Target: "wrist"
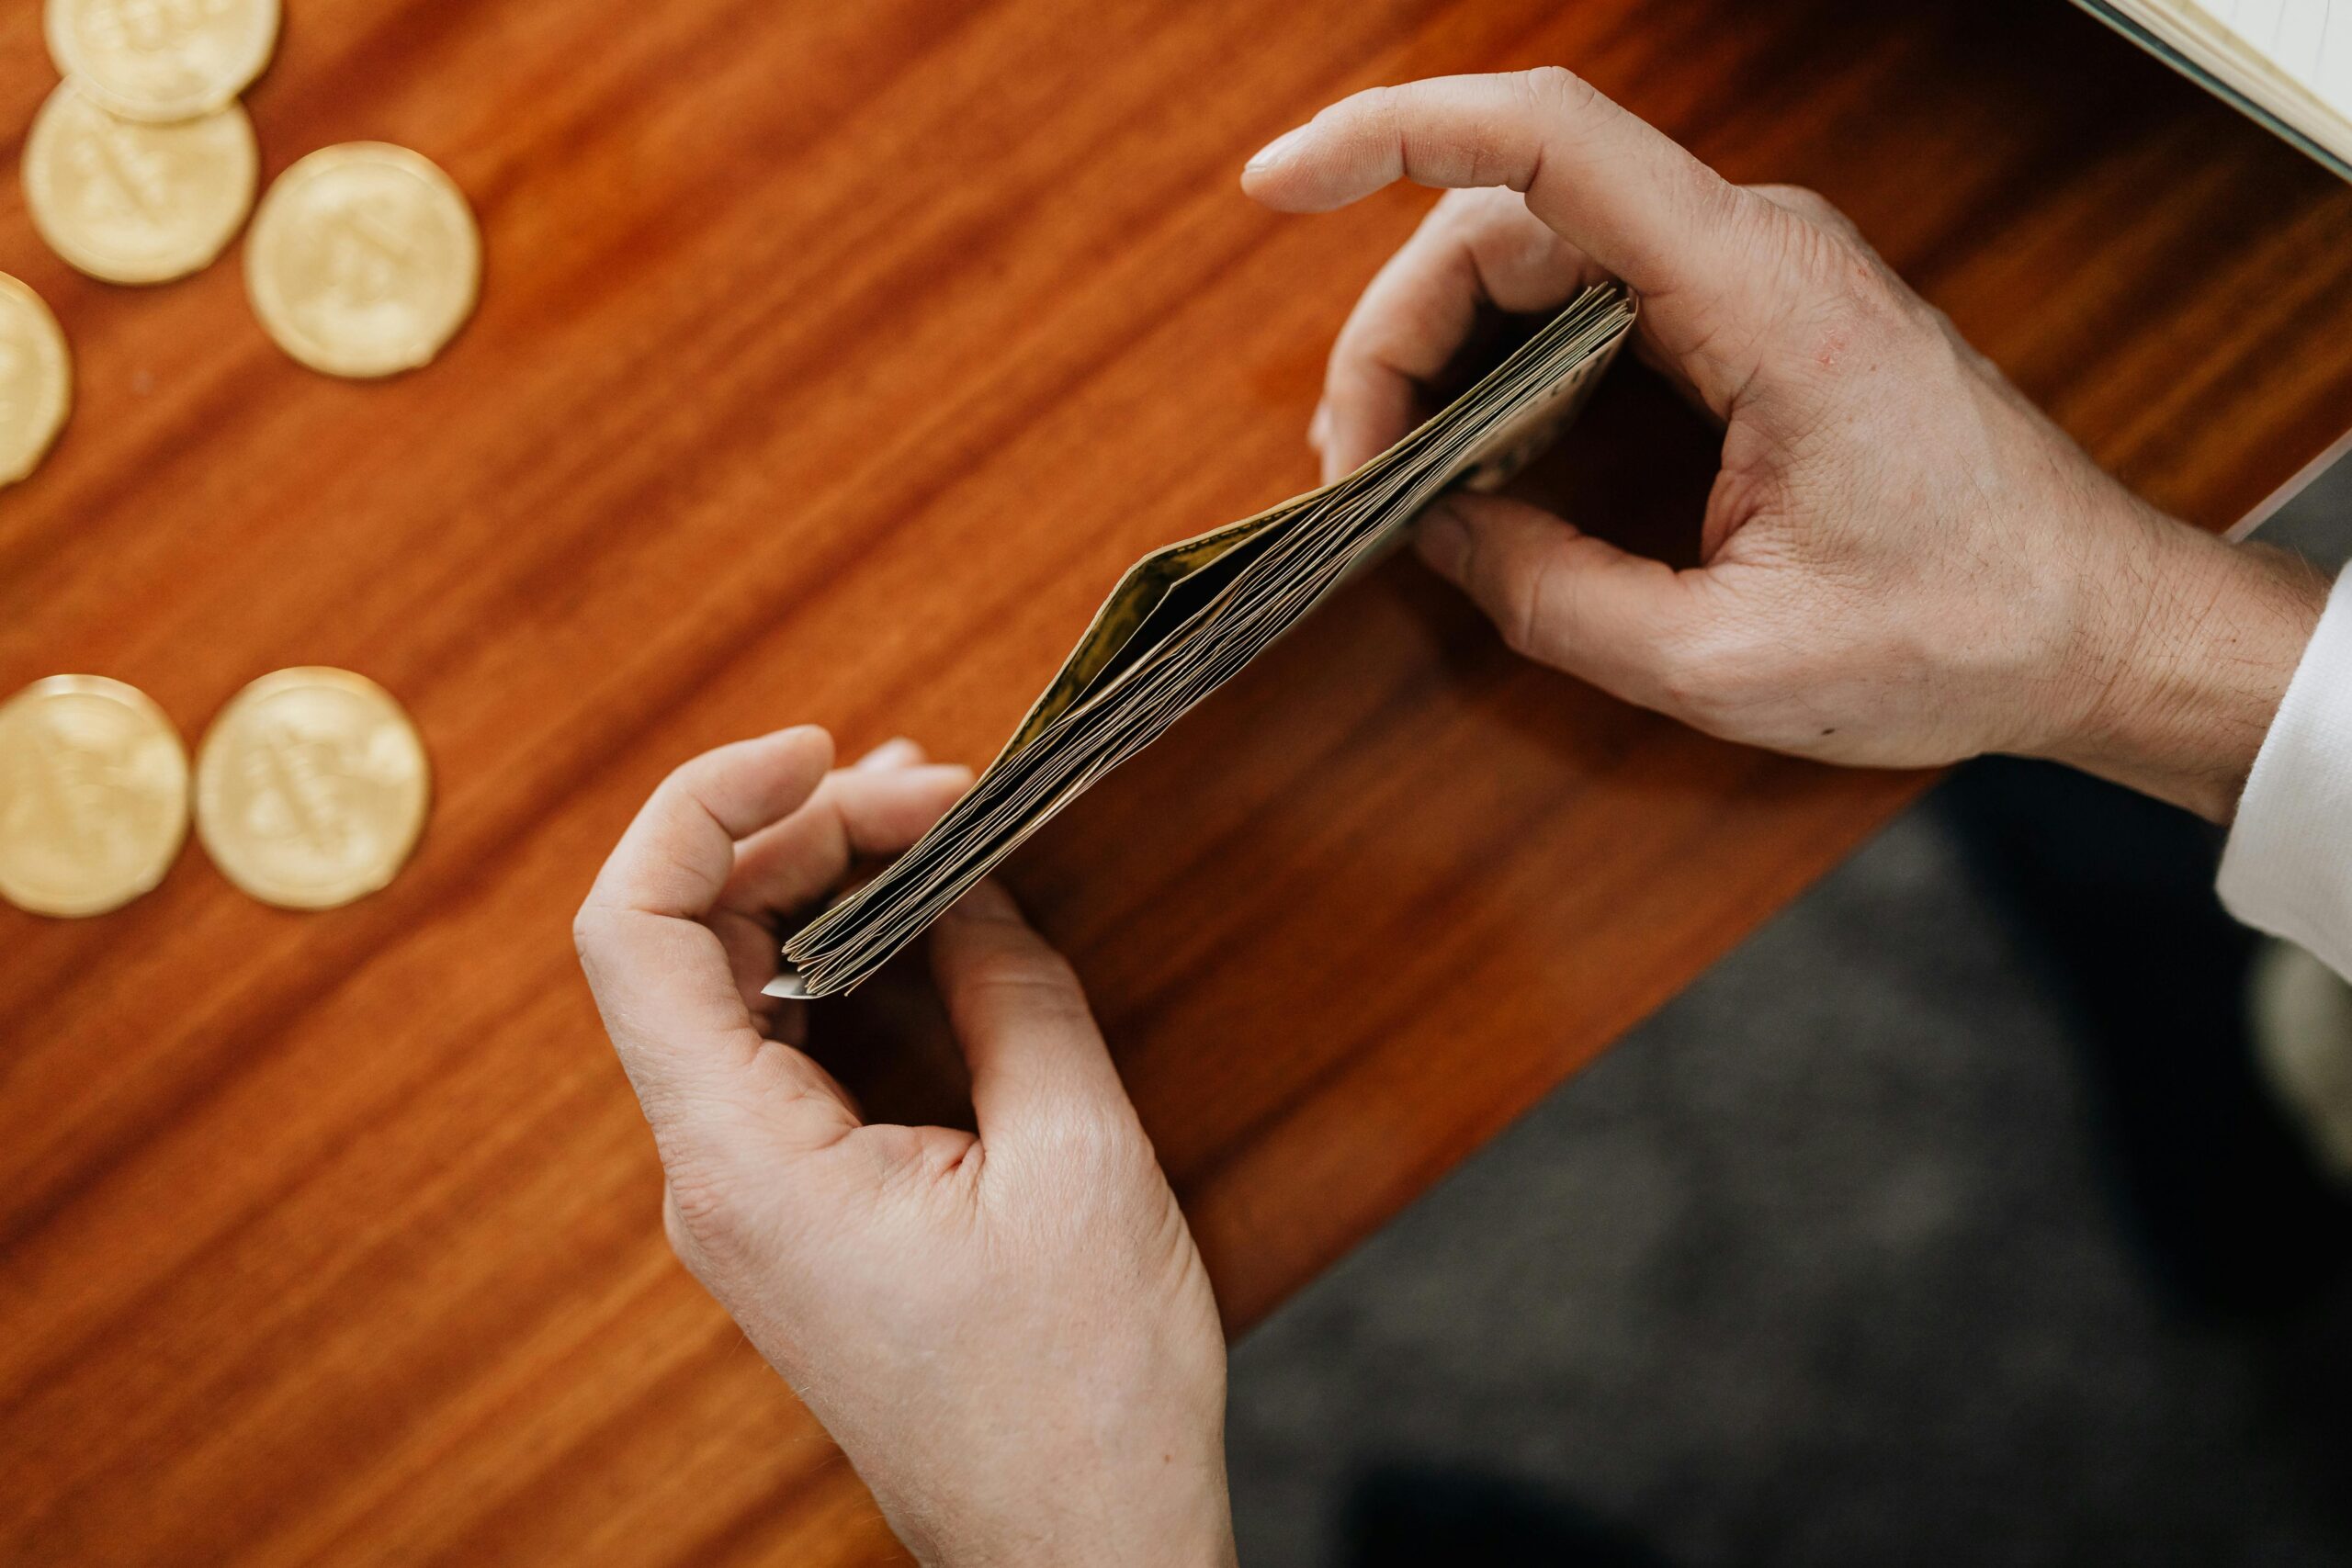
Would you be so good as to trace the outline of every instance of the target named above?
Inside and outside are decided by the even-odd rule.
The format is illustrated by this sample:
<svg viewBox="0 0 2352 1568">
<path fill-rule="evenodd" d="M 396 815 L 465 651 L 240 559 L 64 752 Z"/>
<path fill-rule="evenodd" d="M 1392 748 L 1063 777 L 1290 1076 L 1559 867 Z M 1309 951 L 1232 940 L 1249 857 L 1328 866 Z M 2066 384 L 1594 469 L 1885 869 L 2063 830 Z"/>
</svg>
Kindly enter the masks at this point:
<svg viewBox="0 0 2352 1568">
<path fill-rule="evenodd" d="M 2037 753 L 2167 801 L 2220 823 L 2231 819 L 2255 759 L 2325 605 L 2328 583 L 2308 562 L 2266 546 L 2233 545 L 2153 513 L 2143 515 L 2105 581 L 2089 585 L 2098 606 L 2071 661 L 2075 717 Z"/>
<path fill-rule="evenodd" d="M 1167 1437 L 1155 1442 L 1139 1430 L 1112 1439 L 1113 1454 L 1092 1447 L 1049 1461 L 989 1495 L 926 1499 L 922 1508 L 891 1507 L 881 1488 L 876 1494 L 905 1544 L 926 1568 L 1233 1568 L 1237 1558 L 1222 1442 L 1207 1446 Z"/>
<path fill-rule="evenodd" d="M 1051 1518 L 1029 1517 L 1005 1521 L 1006 1529 L 974 1528 L 970 1523 L 920 1534 L 900 1527 L 901 1538 L 925 1568 L 1235 1568 L 1238 1559 L 1227 1494 L 1221 1464 L 1211 1484 L 1203 1476 L 1171 1476 L 1122 1495 L 1090 1498 L 1070 1506 L 1054 1508 Z"/>
</svg>

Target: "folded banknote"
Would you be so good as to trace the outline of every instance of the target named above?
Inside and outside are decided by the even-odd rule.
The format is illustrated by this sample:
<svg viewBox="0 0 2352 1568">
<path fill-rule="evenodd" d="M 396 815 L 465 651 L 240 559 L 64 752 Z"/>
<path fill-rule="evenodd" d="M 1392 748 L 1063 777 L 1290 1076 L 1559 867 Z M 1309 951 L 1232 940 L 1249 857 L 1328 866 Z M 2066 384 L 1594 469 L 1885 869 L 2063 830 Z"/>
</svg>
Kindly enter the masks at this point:
<svg viewBox="0 0 2352 1568">
<path fill-rule="evenodd" d="M 1623 288 L 1592 287 L 1461 397 L 1348 477 L 1245 520 L 1152 553 L 1125 572 L 1068 660 L 993 762 L 931 830 L 879 874 L 789 939 L 774 995 L 812 997 L 846 992 L 872 974 L 1042 825 L 1102 776 L 1149 744 L 1398 536 L 1420 509 L 1453 484 L 1489 490 L 1506 481 L 1572 421 L 1629 332 L 1638 307 Z"/>
</svg>

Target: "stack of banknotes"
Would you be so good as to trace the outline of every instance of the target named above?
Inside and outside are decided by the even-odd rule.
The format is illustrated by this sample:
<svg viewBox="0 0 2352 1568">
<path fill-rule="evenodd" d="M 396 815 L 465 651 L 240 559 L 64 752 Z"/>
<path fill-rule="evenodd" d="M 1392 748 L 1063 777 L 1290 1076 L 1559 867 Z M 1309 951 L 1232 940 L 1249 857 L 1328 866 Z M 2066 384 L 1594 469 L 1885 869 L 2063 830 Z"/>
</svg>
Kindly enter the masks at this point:
<svg viewBox="0 0 2352 1568">
<path fill-rule="evenodd" d="M 1227 681 L 1350 575 L 1385 549 L 1421 509 L 1454 483 L 1487 490 L 1504 482 L 1567 425 L 1632 328 L 1637 304 L 1622 288 L 1590 288 L 1468 391 L 1352 475 L 1253 517 L 1148 555 L 1125 574 L 1063 667 L 973 789 L 905 854 L 785 944 L 786 966 L 770 993 L 808 998 L 846 992 L 871 975 L 1048 819 Z"/>
</svg>

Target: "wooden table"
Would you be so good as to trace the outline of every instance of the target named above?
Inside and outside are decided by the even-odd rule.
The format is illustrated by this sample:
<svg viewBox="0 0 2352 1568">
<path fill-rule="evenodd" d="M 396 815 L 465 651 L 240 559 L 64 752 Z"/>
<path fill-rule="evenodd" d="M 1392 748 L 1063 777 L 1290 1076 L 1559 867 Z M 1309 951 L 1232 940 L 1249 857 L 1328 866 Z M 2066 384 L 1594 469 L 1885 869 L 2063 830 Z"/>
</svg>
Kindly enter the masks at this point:
<svg viewBox="0 0 2352 1568">
<path fill-rule="evenodd" d="M 241 897 L 192 849 L 156 895 L 104 919 L 0 919 L 0 1561 L 55 1563 L 852 1563 L 897 1552 L 853 1473 L 663 1248 L 653 1152 L 573 966 L 567 918 L 621 824 L 666 768 L 714 742 L 808 718 L 860 749 L 903 729 L 946 755 L 985 759 L 1131 557 L 1305 487 L 1303 429 L 1326 344 L 1357 288 L 1430 199 L 1406 190 L 1314 220 L 1261 213 L 1235 188 L 1247 152 L 1351 88 L 1425 74 L 1567 62 L 1736 175 L 1817 185 L 2098 457 L 2158 502 L 2209 525 L 2236 518 L 2352 422 L 2352 192 L 2052 0 L 1413 0 L 1193 5 L 294 0 L 282 51 L 251 99 L 270 174 L 318 144 L 370 136 L 417 146 L 456 175 L 483 218 L 490 262 L 481 314 L 438 367 L 389 385 L 338 384 L 296 367 L 261 336 L 232 262 L 160 290 L 119 290 L 73 276 L 33 237 L 13 182 L 0 203 L 0 262 L 51 301 L 78 355 L 80 404 L 47 468 L 0 501 L 0 691 L 60 670 L 109 673 L 149 690 L 192 738 L 242 682 L 287 663 L 348 665 L 399 693 L 428 736 L 440 793 L 423 852 L 390 892 L 331 915 L 275 913 Z M 1012 879 L 1083 971 L 1238 1328 L 1258 1318 L 1792 897 L 1915 794 L 1917 778 L 1827 772 L 1713 743 L 1509 659 L 1464 604 L 1399 560 L 1355 588 L 1021 856 Z M 1580 517 L 1687 532 L 1707 479 L 1708 434 L 1638 375 L 1624 376 L 1553 473 Z M 0 16 L 0 121 L 17 138 L 53 79 L 30 3 Z M 940 1085 L 904 1057 L 875 1068 L 920 1100 Z"/>
</svg>

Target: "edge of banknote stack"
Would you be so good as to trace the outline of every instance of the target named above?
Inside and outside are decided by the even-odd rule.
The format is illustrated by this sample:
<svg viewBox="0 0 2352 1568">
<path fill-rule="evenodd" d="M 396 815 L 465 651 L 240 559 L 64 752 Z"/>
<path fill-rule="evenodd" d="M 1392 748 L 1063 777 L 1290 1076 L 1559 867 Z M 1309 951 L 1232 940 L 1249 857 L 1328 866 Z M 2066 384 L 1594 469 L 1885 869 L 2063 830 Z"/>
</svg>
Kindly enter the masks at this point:
<svg viewBox="0 0 2352 1568">
<path fill-rule="evenodd" d="M 1628 290 L 1607 285 L 1590 288 L 1460 398 L 1349 477 L 1243 521 L 1148 555 L 1123 577 L 1074 650 L 1003 750 L 964 797 L 919 841 L 865 886 L 790 938 L 773 996 L 814 997 L 847 992 L 870 976 L 1040 827 L 1097 781 L 1146 747 L 1248 663 L 1356 570 L 1391 546 L 1414 516 L 1452 484 L 1487 489 L 1503 483 L 1571 422 L 1632 328 L 1638 306 Z"/>
</svg>

